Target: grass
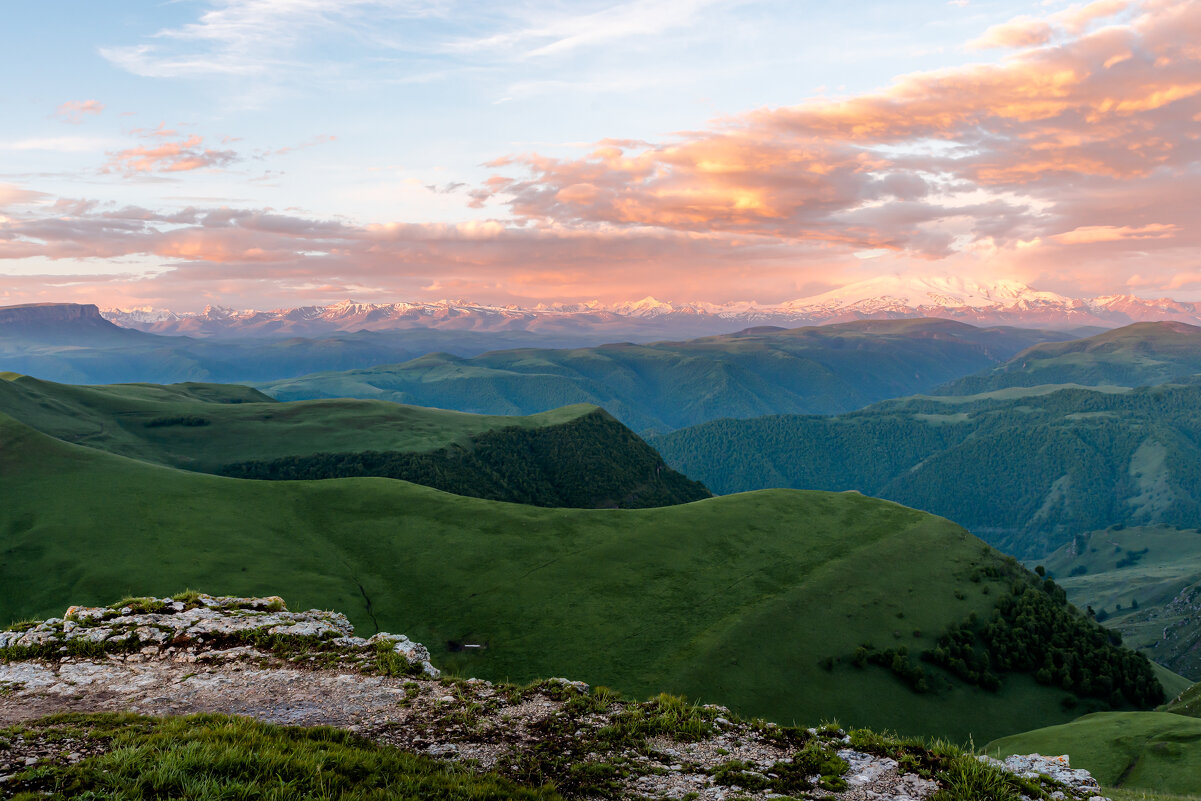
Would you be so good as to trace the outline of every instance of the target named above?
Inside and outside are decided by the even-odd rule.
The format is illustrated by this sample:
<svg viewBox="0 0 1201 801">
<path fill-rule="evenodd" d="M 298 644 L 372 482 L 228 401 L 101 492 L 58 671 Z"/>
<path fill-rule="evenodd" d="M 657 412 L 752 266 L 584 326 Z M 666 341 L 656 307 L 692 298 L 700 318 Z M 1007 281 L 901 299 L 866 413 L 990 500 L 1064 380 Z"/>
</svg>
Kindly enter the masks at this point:
<svg viewBox="0 0 1201 801">
<path fill-rule="evenodd" d="M 1201 531 L 1194 528 L 1180 529 L 1173 526 L 1133 526 L 1095 531 L 1077 536 L 1074 541 L 1041 560 L 1067 592 L 1070 600 L 1080 607 L 1091 606 L 1105 617 L 1105 624 L 1120 631 L 1129 644 L 1144 651 L 1149 657 L 1194 680 L 1201 680 L 1201 622 L 1188 599 L 1201 597 Z"/>
<path fill-rule="evenodd" d="M 1165 712 L 1107 712 L 1088 715 L 1066 724 L 1036 730 L 995 740 L 984 747 L 987 754 L 998 756 L 1038 752 L 1045 754 L 1069 754 L 1072 767 L 1087 769 L 1103 786 L 1184 795 L 1201 795 L 1201 719 Z"/>
<path fill-rule="evenodd" d="M 415 798 L 484 801 L 488 799 L 558 799 L 552 788 L 523 788 L 494 774 L 478 774 L 394 749 L 376 746 L 337 729 L 276 727 L 242 718 L 209 715 L 174 718 L 139 718 L 131 716 L 100 715 L 96 716 L 60 716 L 49 720 L 50 730 L 79 730 L 94 738 L 111 739 L 111 750 L 72 766 L 38 766 L 17 774 L 15 799 L 110 799 L 116 801 L 185 797 L 194 801 L 224 801 L 236 798 L 359 801 L 383 801 Z"/>
<path fill-rule="evenodd" d="M 949 521 L 856 494 L 769 490 L 644 511 L 546 509 L 458 497 L 398 481 L 359 479 L 301 482 L 241 481 L 159 467 L 54 440 L 11 421 L 0 421 L 0 533 L 0 620 L 61 615 L 67 604 L 102 605 L 124 595 L 167 596 L 181 586 L 199 587 L 216 594 L 284 596 L 291 608 L 342 609 L 364 635 L 383 628 L 428 644 L 438 667 L 486 679 L 523 681 L 552 674 L 609 686 L 638 697 L 666 691 L 783 722 L 839 718 L 863 725 L 981 740 L 1071 719 L 1059 704 L 1064 695 L 1021 674 L 1008 677 L 1000 694 L 957 683 L 937 694 L 916 695 L 884 668 L 854 669 L 848 658 L 861 643 L 907 645 L 914 654 L 933 646 L 939 633 L 973 613 L 986 615 L 1008 586 L 1007 580 L 970 580 L 999 556 Z M 450 642 L 487 643 L 487 648 L 449 652 Z"/>
</svg>

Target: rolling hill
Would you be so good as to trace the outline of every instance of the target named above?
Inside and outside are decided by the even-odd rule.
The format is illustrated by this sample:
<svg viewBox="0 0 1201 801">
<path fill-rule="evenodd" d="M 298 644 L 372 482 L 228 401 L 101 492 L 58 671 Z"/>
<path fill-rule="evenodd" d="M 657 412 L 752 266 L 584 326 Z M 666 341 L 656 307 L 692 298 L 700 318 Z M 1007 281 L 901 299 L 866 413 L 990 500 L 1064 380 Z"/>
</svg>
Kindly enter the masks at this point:
<svg viewBox="0 0 1201 801">
<path fill-rule="evenodd" d="M 1064 603 L 1061 589 L 1038 580 L 947 520 L 860 495 L 775 490 L 639 511 L 548 509 L 461 497 L 400 481 L 367 478 L 318 481 L 246 481 L 178 470 L 56 440 L 5 416 L 0 429 L 0 619 L 56 614 L 65 604 L 110 601 L 121 592 L 162 595 L 186 586 L 239 595 L 282 594 L 294 608 L 343 608 L 362 631 L 401 630 L 432 646 L 445 642 L 438 664 L 485 678 L 519 680 L 561 674 L 639 694 L 666 690 L 729 704 L 739 711 L 785 721 L 837 717 L 857 724 L 981 739 L 1063 721 L 1110 703 L 1156 703 L 1161 691 L 1149 664 Z M 1095 677 L 1063 689 L 1073 672 L 1038 668 L 1052 654 Z M 1180 679 L 1160 674 L 1172 695 Z M 929 663 L 916 658 L 925 650 L 942 653 Z"/>
<path fill-rule="evenodd" d="M 916 397 L 881 403 L 856 412 L 835 416 L 774 416 L 748 420 L 720 420 L 650 439 L 668 463 L 721 494 L 770 487 L 860 491 L 949 517 L 1001 549 L 1023 557 L 1038 558 L 1071 541 L 1077 533 L 1119 525 L 1196 525 L 1201 509 L 1201 386 L 1166 386 L 1136 389 L 1013 388 L 979 396 Z"/>
<path fill-rule="evenodd" d="M 949 380 L 984 369 L 1037 342 L 1063 339 L 1063 333 L 1003 328 L 982 329 L 948 320 L 919 319 L 870 321 L 800 329 L 752 328 L 738 334 L 641 345 L 623 343 L 576 350 L 517 350 L 488 353 L 468 359 L 437 352 L 405 363 L 360 370 L 321 374 L 260 384 L 265 393 L 284 400 L 342 397 L 373 398 L 487 414 L 528 414 L 575 403 L 598 404 L 638 432 L 665 431 L 723 417 L 748 417 L 779 413 L 838 413 L 884 399 L 926 391 Z"/>
<path fill-rule="evenodd" d="M 1055 575 L 1073 603 L 1082 608 L 1090 605 L 1107 626 L 1122 632 L 1126 642 L 1177 673 L 1201 681 L 1201 530 L 1162 526 L 1112 527 L 1079 535 L 1045 559 L 1046 568 Z"/>
<path fill-rule="evenodd" d="M 971 395 L 1005 388 L 1063 384 L 1136 387 L 1170 383 L 1190 383 L 1201 373 L 1201 327 L 1180 322 L 1140 322 L 1072 341 L 1037 344 L 1025 350 L 993 369 L 951 382 L 938 391 L 947 394 Z"/>
<path fill-rule="evenodd" d="M 79 386 L 57 384 L 14 374 L 0 374 L 0 411 L 52 437 L 155 463 L 204 472 L 268 479 L 374 476 L 404 479 L 465 495 L 547 506 L 604 507 L 641 507 L 693 501 L 710 495 L 704 487 L 665 467 L 656 451 L 596 406 L 579 405 L 528 417 L 481 416 L 374 401 L 338 400 L 280 403 L 246 386 L 211 384 Z"/>
</svg>

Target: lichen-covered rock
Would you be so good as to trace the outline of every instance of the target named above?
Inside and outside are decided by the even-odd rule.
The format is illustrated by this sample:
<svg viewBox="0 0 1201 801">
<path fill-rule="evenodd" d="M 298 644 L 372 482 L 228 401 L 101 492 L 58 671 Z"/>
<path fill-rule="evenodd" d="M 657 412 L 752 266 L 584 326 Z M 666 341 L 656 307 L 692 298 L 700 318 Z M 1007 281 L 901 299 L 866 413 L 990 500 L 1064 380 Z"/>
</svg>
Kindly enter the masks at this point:
<svg viewBox="0 0 1201 801">
<path fill-rule="evenodd" d="M 436 677 L 440 672 L 431 664 L 429 650 L 403 635 L 380 633 L 367 640 L 354 636 L 354 630 L 345 614 L 317 609 L 292 613 L 278 596 L 259 598 L 226 597 L 197 594 L 183 600 L 150 597 L 130 600 L 120 607 L 69 607 L 63 618 L 52 618 L 19 632 L 0 632 L 0 649 L 23 649 L 23 655 L 66 656 L 94 647 L 115 652 L 139 651 L 147 659 L 154 648 L 166 659 L 185 662 L 201 659 L 212 661 L 212 653 L 247 655 L 242 646 L 280 647 L 305 657 L 312 648 L 341 650 L 348 663 L 364 662 L 375 655 L 375 643 L 384 642 L 422 673 Z"/>
<path fill-rule="evenodd" d="M 1087 770 L 1071 769 L 1069 755 L 1045 756 L 1038 754 L 1029 755 L 1013 755 L 1000 760 L 985 756 L 978 757 L 983 761 L 1003 768 L 1021 777 L 1030 778 L 1044 776 L 1067 787 L 1076 795 L 1091 796 L 1101 795 L 1100 786 Z"/>
</svg>

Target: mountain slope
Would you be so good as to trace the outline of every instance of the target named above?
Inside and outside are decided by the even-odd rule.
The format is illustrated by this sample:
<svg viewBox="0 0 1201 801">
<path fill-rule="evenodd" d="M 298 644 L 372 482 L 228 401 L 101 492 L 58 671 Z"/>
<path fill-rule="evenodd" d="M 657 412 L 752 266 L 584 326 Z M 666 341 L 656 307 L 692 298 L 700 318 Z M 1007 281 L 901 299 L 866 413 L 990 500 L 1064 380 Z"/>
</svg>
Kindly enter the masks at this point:
<svg viewBox="0 0 1201 801">
<path fill-rule="evenodd" d="M 85 386 L 63 385 L 11 374 L 0 374 L 0 411 L 56 438 L 151 462 L 198 471 L 266 479 L 378 476 L 404 479 L 464 495 L 546 506 L 636 507 L 687 502 L 709 496 L 704 487 L 665 467 L 660 457 L 647 444 L 599 408 L 581 405 L 523 418 L 481 416 L 374 401 L 334 400 L 282 404 L 248 387 L 209 384 Z"/>
<path fill-rule="evenodd" d="M 1068 383 L 1091 386 L 1111 385 L 1131 387 L 1194 381 L 1201 372 L 1201 327 L 1178 322 L 1144 322 L 1068 342 L 1046 343 L 1032 346 L 994 369 L 949 383 L 941 392 L 958 395 L 982 393 L 1010 387 L 1027 387 Z"/>
<path fill-rule="evenodd" d="M 321 374 L 262 384 L 264 392 L 284 400 L 337 397 L 375 398 L 489 414 L 527 414 L 573 403 L 599 404 L 636 431 L 667 430 L 722 417 L 747 417 L 780 412 L 831 413 L 857 408 L 878 400 L 929 390 L 936 385 L 996 363 L 1034 342 L 1059 338 L 1055 333 L 1014 329 L 982 329 L 945 320 L 895 320 L 789 330 L 751 329 L 739 334 L 643 345 L 625 343 L 578 350 L 522 350 L 488 353 L 468 360 L 437 353 L 402 364 L 339 373 Z"/>
<path fill-rule="evenodd" d="M 236 480 L 157 466 L 54 440 L 7 418 L 0 418 L 0 531 L 0 619 L 55 613 L 68 601 L 97 602 L 122 591 L 163 595 L 180 586 L 203 586 L 224 594 L 253 595 L 271 586 L 299 607 L 343 608 L 361 630 L 404 630 L 426 644 L 449 643 L 437 662 L 484 678 L 522 680 L 564 674 L 639 694 L 669 690 L 785 721 L 830 717 L 910 731 L 983 738 L 1067 720 L 1064 691 L 1021 672 L 1005 673 L 997 690 L 987 691 L 931 664 L 926 670 L 933 687 L 920 694 L 883 666 L 854 664 L 851 655 L 865 643 L 920 652 L 973 613 L 992 621 L 1009 599 L 1031 595 L 1056 630 L 1084 626 L 1089 635 L 1069 638 L 1068 648 L 1090 646 L 1078 659 L 1101 659 L 1125 672 L 1121 692 L 1142 693 L 1153 687 L 1148 669 L 1008 561 L 946 520 L 858 495 L 768 491 L 642 511 L 545 509 L 459 497 L 406 483 L 376 479 L 269 482 Z M 1105 702 L 1089 696 L 1079 702 L 1088 708 Z M 450 650 L 466 641 L 487 648 Z"/>
<path fill-rule="evenodd" d="M 1070 541 L 1075 534 L 1114 525 L 1162 524 L 1192 526 L 1201 514 L 1201 421 L 1195 411 L 1201 404 L 1201 387 L 1163 386 L 1118 393 L 1081 389 L 1003 390 L 991 395 L 959 397 L 918 397 L 882 403 L 860 411 L 832 417 L 776 416 L 747 420 L 720 420 L 650 439 L 668 462 L 721 494 L 777 486 L 825 490 L 856 490 L 947 516 L 1005 551 L 1036 558 Z"/>
<path fill-rule="evenodd" d="M 1108 627 L 1121 631 L 1128 644 L 1138 648 L 1159 663 L 1194 680 L 1201 680 L 1201 530 L 1162 526 L 1115 527 L 1079 534 L 1044 560 L 1046 568 L 1055 574 L 1073 603 L 1081 607 L 1092 606 Z"/>
</svg>

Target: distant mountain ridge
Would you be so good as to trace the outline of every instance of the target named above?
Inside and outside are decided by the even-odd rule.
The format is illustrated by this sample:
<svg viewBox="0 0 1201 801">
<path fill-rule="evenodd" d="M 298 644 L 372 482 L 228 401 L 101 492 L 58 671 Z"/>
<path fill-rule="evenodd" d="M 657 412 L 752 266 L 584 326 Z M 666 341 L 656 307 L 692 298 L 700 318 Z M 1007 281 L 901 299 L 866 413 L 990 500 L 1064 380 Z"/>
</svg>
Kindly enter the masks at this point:
<svg viewBox="0 0 1201 801">
<path fill-rule="evenodd" d="M 99 337 L 106 341 L 112 340 L 131 341 L 144 339 L 143 334 L 115 324 L 104 318 L 95 304 L 58 303 L 39 303 L 0 307 L 0 341 L 15 339 L 52 344 L 82 336 L 92 341 Z"/>
<path fill-rule="evenodd" d="M 576 403 L 599 405 L 637 432 L 666 431 L 724 417 L 746 418 L 769 414 L 846 412 L 883 399 L 924 392 L 955 379 L 993 366 L 1036 343 L 1058 340 L 1063 332 L 998 327 L 982 328 L 944 319 L 871 320 L 784 330 L 756 327 L 736 334 L 642 344 L 623 343 L 576 349 L 523 349 L 491 352 L 467 359 L 436 352 L 404 363 L 265 382 L 257 386 L 280 401 L 328 398 L 369 398 L 488 414 L 527 414 Z"/>
<path fill-rule="evenodd" d="M 741 327 L 764 325 L 796 326 L 873 319 L 941 317 L 979 325 L 1008 325 L 1065 328 L 1089 326 L 1114 327 L 1136 322 L 1168 320 L 1201 324 L 1201 303 L 1120 295 L 1077 298 L 1035 289 L 1015 279 L 984 283 L 951 276 L 908 277 L 884 276 L 854 283 L 825 293 L 775 304 L 660 301 L 653 297 L 610 304 L 596 302 L 539 305 L 532 307 L 490 305 L 461 300 L 422 302 L 360 303 L 349 300 L 329 305 L 261 310 L 208 306 L 202 312 L 182 313 L 149 307 L 102 310 L 105 317 L 116 324 L 147 332 L 218 336 L 314 335 L 342 331 L 424 328 L 481 331 L 526 331 L 552 333 L 611 331 L 617 336 L 700 335 L 731 332 Z"/>
</svg>

